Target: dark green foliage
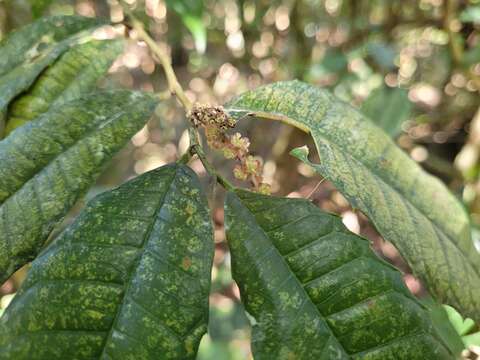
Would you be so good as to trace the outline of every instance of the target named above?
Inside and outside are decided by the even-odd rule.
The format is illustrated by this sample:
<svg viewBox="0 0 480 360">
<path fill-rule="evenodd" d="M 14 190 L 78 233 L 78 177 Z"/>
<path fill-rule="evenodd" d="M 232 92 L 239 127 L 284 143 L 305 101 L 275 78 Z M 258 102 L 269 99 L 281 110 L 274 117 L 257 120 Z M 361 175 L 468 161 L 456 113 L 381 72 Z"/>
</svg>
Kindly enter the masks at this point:
<svg viewBox="0 0 480 360">
<path fill-rule="evenodd" d="M 73 44 L 77 43 L 94 28 L 103 23 L 97 19 L 74 16 L 56 16 L 41 19 L 14 32 L 0 43 L 0 119 L 3 124 L 7 106 L 17 95 L 29 88 L 44 69 L 52 63 Z"/>
<path fill-rule="evenodd" d="M 221 326 L 211 326 L 205 344 L 231 340 L 233 331 L 247 338 L 245 308 L 253 325 L 252 348 L 256 360 L 379 359 L 452 359 L 479 341 L 480 299 L 480 256 L 472 241 L 470 221 L 460 202 L 436 179 L 426 173 L 393 143 L 413 110 L 406 91 L 409 87 L 419 111 L 424 105 L 441 117 L 454 101 L 465 110 L 475 90 L 477 49 L 473 28 L 478 21 L 478 8 L 449 2 L 435 5 L 435 17 L 426 19 L 420 34 L 415 27 L 403 31 L 402 16 L 419 12 L 390 2 L 373 5 L 342 2 L 322 5 L 330 15 L 311 18 L 309 2 L 246 2 L 234 7 L 192 0 L 167 1 L 168 18 L 163 7 L 123 4 L 126 30 L 131 26 L 152 52 L 139 56 L 141 71 L 108 80 L 134 80 L 141 88 L 154 87 L 157 75 L 143 82 L 152 60 L 157 60 L 165 70 L 169 90 L 156 95 L 124 90 L 91 93 L 122 49 L 123 40 L 94 41 L 93 30 L 105 23 L 101 20 L 75 16 L 46 17 L 11 33 L 0 44 L 0 221 L 0 286 L 19 268 L 33 260 L 25 281 L 20 272 L 3 287 L 19 279 L 22 284 L 9 307 L 0 309 L 0 360 L 96 359 L 195 359 L 201 338 L 207 330 L 211 271 L 217 283 L 211 314 Z M 206 160 L 196 127 L 204 126 L 208 144 L 237 159 L 236 178 L 248 173 L 255 187 L 268 192 L 260 174 L 260 161 L 246 153 L 250 139 L 223 132 L 232 122 L 229 113 L 236 120 L 248 117 L 281 121 L 305 131 L 302 138 L 282 128 L 271 152 L 277 158 L 286 146 L 313 138 L 321 164 L 310 163 L 307 147 L 296 148 L 292 154 L 331 181 L 353 206 L 365 213 L 386 240 L 392 241 L 410 265 L 415 276 L 425 283 L 436 300 L 417 300 L 406 287 L 399 271 L 376 256 L 367 240 L 348 231 L 337 216 L 324 213 L 307 200 L 278 198 L 236 189 Z M 79 198 L 86 193 L 111 157 L 143 126 L 166 93 L 177 94 L 189 119 L 190 146 L 179 162 L 153 170 L 91 200 L 68 229 L 55 228 Z M 200 90 L 194 83 L 209 65 L 201 55 L 207 45 L 207 26 L 213 35 L 209 45 L 219 48 L 221 36 L 228 35 L 216 63 L 224 63 L 217 74 L 213 93 L 228 95 L 232 89 L 216 91 L 217 80 L 249 85 L 271 78 L 304 77 L 330 88 L 339 96 L 353 103 L 368 96 L 360 111 L 340 101 L 329 92 L 297 81 L 271 84 L 243 94 L 223 108 L 188 103 L 170 65 L 185 67 L 195 94 Z M 223 246 L 215 246 L 207 201 L 194 172 L 185 165 L 196 153 L 209 175 L 228 190 L 224 210 L 233 276 L 239 285 L 243 305 L 223 297 L 235 292 L 229 270 L 229 258 Z M 131 152 L 138 165 L 158 155 L 162 160 L 173 155 L 169 134 L 183 129 L 170 120 L 167 138 L 158 142 L 158 125 L 151 122 L 145 129 L 147 143 Z M 192 35 L 198 53 L 186 54 L 193 46 L 191 39 L 176 36 L 169 56 L 154 38 L 181 19 Z M 456 117 L 454 127 L 431 123 L 425 133 L 449 136 L 460 135 L 469 115 Z M 471 163 L 464 166 L 474 172 L 478 150 L 476 118 L 467 131 Z M 47 0 L 16 3 L 19 9 L 30 3 L 34 18 L 40 16 L 52 2 Z M 212 271 L 214 248 L 226 261 Z M 113 19 L 118 17 L 118 3 L 108 1 Z M 371 93 L 380 83 L 401 84 L 406 90 L 382 86 Z M 442 70 L 430 64 L 439 59 L 452 68 Z M 198 356 L 222 357 L 221 352 L 201 351 Z M 108 8 L 93 2 L 88 6 L 96 13 Z M 410 133 L 420 126 L 414 125 L 403 138 L 418 144 Z M 465 200 L 476 184 L 466 182 Z M 242 327 L 228 326 L 233 319 L 242 319 Z M 167 108 L 155 113 L 173 119 Z M 379 36 L 381 27 L 388 27 L 388 37 Z M 440 14 L 445 28 L 436 29 Z M 0 7 L 10 12 L 12 2 Z M 367 21 L 358 15 L 367 9 Z M 169 154 L 152 154 L 162 148 Z"/>
<path fill-rule="evenodd" d="M 210 272 L 213 256 L 213 232 L 206 199 L 202 193 L 196 176 L 187 166 L 172 164 L 147 173 L 110 192 L 103 193 L 90 202 L 76 221 L 33 262 L 28 278 L 1 319 L 0 332 L 0 358 L 17 359 L 194 359 L 199 342 L 207 327 Z"/>
<path fill-rule="evenodd" d="M 106 73 L 108 69 L 117 56 L 121 53 L 123 46 L 123 40 L 107 40 L 103 41 L 91 41 L 84 44 L 77 45 L 67 51 L 37 79 L 30 90 L 13 101 L 9 107 L 6 123 L 6 136 L 16 128 L 33 119 L 53 106 L 57 106 L 91 91 L 95 86 L 98 79 Z"/>
<path fill-rule="evenodd" d="M 244 191 L 227 194 L 225 208 L 227 238 L 232 255 L 232 268 L 233 276 L 240 288 L 242 300 L 247 310 L 255 319 L 252 337 L 255 359 L 448 359 L 454 358 L 435 331 L 426 310 L 408 291 L 399 272 L 388 264 L 377 258 L 369 246 L 368 241 L 349 232 L 343 225 L 340 218 L 323 212 L 306 200 L 269 197 Z"/>
<path fill-rule="evenodd" d="M 144 125 L 157 103 L 155 98 L 147 94 L 128 91 L 109 91 L 96 94 L 53 108 L 35 120 L 18 129 L 0 143 L 0 244 L 0 282 L 4 281 L 18 268 L 34 258 L 43 245 L 54 225 L 89 187 L 94 181 L 105 163 Z"/>
<path fill-rule="evenodd" d="M 246 115 L 259 118 L 279 120 L 297 127 L 311 134 L 315 142 L 321 161 L 319 165 L 310 163 L 307 158 L 308 152 L 305 148 L 296 149 L 294 155 L 311 166 L 326 178 L 334 183 L 337 188 L 349 201 L 352 206 L 363 211 L 386 240 L 393 242 L 415 273 L 424 281 L 437 300 L 452 305 L 475 320 L 480 320 L 480 255 L 472 242 L 469 219 L 463 207 L 442 182 L 427 173 L 394 144 L 391 138 L 354 108 L 340 101 L 327 91 L 298 81 L 291 81 L 271 84 L 246 93 L 229 103 L 227 110 L 238 119 Z"/>
</svg>

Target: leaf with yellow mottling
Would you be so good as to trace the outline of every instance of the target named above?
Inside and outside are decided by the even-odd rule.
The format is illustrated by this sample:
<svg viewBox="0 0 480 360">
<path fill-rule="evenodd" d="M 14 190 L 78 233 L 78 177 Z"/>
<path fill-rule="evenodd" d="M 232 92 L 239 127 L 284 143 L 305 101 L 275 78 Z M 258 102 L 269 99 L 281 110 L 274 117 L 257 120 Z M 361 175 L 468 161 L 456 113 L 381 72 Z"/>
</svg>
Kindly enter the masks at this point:
<svg viewBox="0 0 480 360">
<path fill-rule="evenodd" d="M 307 200 L 272 197 L 239 190 L 227 194 L 225 205 L 225 219 L 227 239 L 231 253 L 233 277 L 239 286 L 242 301 L 248 312 L 255 320 L 252 335 L 252 349 L 256 360 L 319 359 L 353 359 L 372 360 L 395 359 L 401 360 L 454 359 L 454 354 L 462 350 L 461 344 L 454 349 L 450 349 L 439 333 L 435 329 L 427 309 L 418 302 L 405 286 L 400 272 L 376 256 L 369 246 L 368 241 L 348 231 L 339 217 L 323 212 Z"/>
<path fill-rule="evenodd" d="M 91 41 L 84 44 L 77 45 L 67 51 L 37 79 L 29 91 L 15 99 L 8 108 L 5 133 L 6 136 L 16 128 L 34 119 L 51 107 L 60 105 L 76 98 L 94 89 L 97 81 L 108 69 L 112 63 L 122 50 L 122 40 L 105 40 L 101 41 Z"/>
<path fill-rule="evenodd" d="M 422 279 L 439 302 L 449 304 L 460 310 L 464 315 L 480 321 L 480 244 L 474 245 L 471 236 L 469 219 L 462 206 L 441 181 L 428 174 L 396 145 L 389 136 L 350 105 L 340 101 L 327 91 L 298 81 L 289 81 L 271 84 L 243 94 L 226 105 L 227 111 L 236 118 L 246 116 L 283 121 L 310 133 L 314 140 L 321 160 L 319 165 L 308 162 L 306 149 L 297 149 L 294 154 L 332 182 L 354 207 L 365 213 L 385 239 L 393 242 L 418 277 Z"/>
<path fill-rule="evenodd" d="M 4 282 L 14 271 L 34 258 L 42 247 L 53 227 L 92 184 L 110 158 L 145 124 L 158 102 L 155 97 L 145 93 L 118 90 L 95 93 L 53 108 L 40 116 L 35 120 L 17 129 L 0 143 L 0 283 Z"/>
<path fill-rule="evenodd" d="M 200 340 L 207 329 L 210 276 L 214 248 L 213 231 L 207 201 L 200 189 L 199 180 L 192 170 L 183 165 L 171 164 L 144 174 L 111 191 L 99 195 L 90 202 L 72 225 L 34 261 L 26 279 L 16 296 L 0 319 L 0 358 L 13 360 L 122 359 L 194 359 Z M 189 261 L 188 269 L 182 266 L 186 257 Z M 190 204 L 190 213 L 185 211 L 186 204 Z M 192 219 L 190 225 L 186 224 L 186 218 Z"/>
<path fill-rule="evenodd" d="M 44 69 L 52 63 L 71 46 L 89 37 L 92 30 L 104 23 L 99 19 L 76 16 L 53 16 L 40 19 L 13 32 L 0 42 L 0 123 L 4 124 L 7 107 L 14 98 L 29 88 Z M 0 129 L 0 139 L 4 130 Z"/>
</svg>

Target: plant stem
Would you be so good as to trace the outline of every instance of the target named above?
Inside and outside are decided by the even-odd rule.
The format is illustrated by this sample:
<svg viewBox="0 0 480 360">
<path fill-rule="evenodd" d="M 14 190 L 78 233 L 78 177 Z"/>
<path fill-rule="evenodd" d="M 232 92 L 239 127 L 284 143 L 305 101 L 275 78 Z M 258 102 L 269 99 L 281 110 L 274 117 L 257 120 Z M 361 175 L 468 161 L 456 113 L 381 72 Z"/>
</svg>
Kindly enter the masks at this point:
<svg viewBox="0 0 480 360">
<path fill-rule="evenodd" d="M 126 4 L 121 1 L 122 6 L 130 21 L 132 27 L 138 35 L 138 37 L 146 43 L 152 53 L 162 66 L 164 70 L 168 85 L 169 93 L 175 95 L 188 114 L 194 105 L 188 98 L 178 80 L 171 64 L 171 58 L 155 41 L 145 30 L 142 23 L 133 15 Z M 227 190 L 234 190 L 235 188 L 229 181 L 219 174 L 207 159 L 200 143 L 199 135 L 197 130 L 189 121 L 189 126 L 188 130 L 190 145 L 186 153 L 182 155 L 178 162 L 184 164 L 188 163 L 191 160 L 192 156 L 196 154 L 209 174 L 220 184 Z M 169 98 L 169 94 L 165 92 L 160 92 L 159 99 Z"/>
<path fill-rule="evenodd" d="M 212 176 L 216 178 L 217 182 L 222 185 L 225 189 L 231 191 L 235 190 L 236 187 L 232 184 L 229 181 L 219 174 L 217 172 L 207 159 L 204 152 L 202 147 L 198 144 L 196 144 L 191 148 L 193 152 L 197 155 L 200 160 L 208 173 Z"/>
<path fill-rule="evenodd" d="M 171 94 L 176 96 L 180 102 L 187 111 L 191 110 L 192 104 L 186 95 L 177 78 L 171 64 L 171 58 L 150 36 L 145 30 L 142 23 L 135 18 L 127 9 L 126 11 L 131 23 L 132 27 L 137 33 L 140 39 L 146 43 L 154 55 L 163 67 L 168 84 L 169 90 Z"/>
</svg>

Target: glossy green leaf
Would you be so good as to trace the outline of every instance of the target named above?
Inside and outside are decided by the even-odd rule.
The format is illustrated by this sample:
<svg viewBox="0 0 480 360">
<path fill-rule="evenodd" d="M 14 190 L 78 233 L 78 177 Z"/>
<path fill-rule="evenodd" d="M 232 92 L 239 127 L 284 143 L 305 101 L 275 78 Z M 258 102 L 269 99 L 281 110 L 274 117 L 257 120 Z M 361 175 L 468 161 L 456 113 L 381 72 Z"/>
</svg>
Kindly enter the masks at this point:
<svg viewBox="0 0 480 360">
<path fill-rule="evenodd" d="M 228 110 L 234 117 L 253 116 L 259 118 L 279 120 L 297 127 L 311 134 L 315 142 L 321 161 L 319 165 L 309 163 L 305 149 L 296 150 L 295 155 L 312 166 L 325 177 L 334 183 L 337 188 L 349 201 L 352 206 L 364 212 L 374 224 L 385 239 L 393 242 L 418 277 L 422 279 L 439 302 L 449 304 L 460 310 L 462 314 L 480 320 L 480 256 L 471 239 L 469 219 L 462 206 L 441 182 L 427 173 L 396 146 L 389 136 L 350 105 L 342 102 L 326 91 L 298 81 L 276 83 L 245 93 L 227 105 Z"/>
<path fill-rule="evenodd" d="M 103 24 L 97 19 L 75 16 L 54 16 L 40 19 L 12 33 L 0 43 L 0 118 L 5 116 L 7 106 L 16 96 L 30 87 L 40 73 L 72 45 L 79 42 L 88 37 L 91 30 Z"/>
<path fill-rule="evenodd" d="M 144 125 L 157 103 L 155 98 L 147 94 L 121 90 L 93 94 L 51 109 L 35 120 L 16 130 L 0 143 L 0 284 L 4 281 L 17 269 L 35 257 L 55 224 L 87 189 L 93 182 L 103 166 L 111 157 L 119 149 Z"/>
<path fill-rule="evenodd" d="M 405 89 L 381 87 L 372 92 L 362 105 L 361 110 L 363 114 L 369 118 L 393 138 L 397 137 L 402 132 L 402 124 L 409 119 L 412 111 L 413 105 L 408 98 L 408 93 Z"/>
<path fill-rule="evenodd" d="M 91 41 L 84 44 L 78 45 L 67 51 L 50 67 L 39 77 L 29 91 L 12 102 L 8 109 L 5 134 L 7 135 L 16 128 L 33 119 L 53 106 L 57 106 L 89 92 L 95 87 L 97 80 L 107 72 L 110 66 L 123 49 L 123 40 L 106 40 L 104 41 Z"/>
<path fill-rule="evenodd" d="M 207 329 L 210 276 L 214 247 L 212 227 L 206 199 L 201 190 L 196 175 L 186 166 L 173 164 L 163 167 L 145 174 L 112 191 L 101 194 L 91 201 L 73 224 L 33 262 L 28 277 L 0 320 L 0 359 L 29 359 L 194 359 L 201 338 Z"/>
<path fill-rule="evenodd" d="M 410 293 L 404 284 L 400 272 L 377 257 L 370 248 L 368 241 L 350 232 L 344 227 L 340 218 L 323 212 L 307 200 L 270 197 L 245 191 L 227 194 L 225 216 L 227 239 L 232 256 L 232 274 L 240 289 L 241 298 L 249 314 L 254 318 L 252 340 L 252 348 L 256 360 L 271 359 L 453 359 L 454 357 L 436 332 L 426 310 Z"/>
</svg>

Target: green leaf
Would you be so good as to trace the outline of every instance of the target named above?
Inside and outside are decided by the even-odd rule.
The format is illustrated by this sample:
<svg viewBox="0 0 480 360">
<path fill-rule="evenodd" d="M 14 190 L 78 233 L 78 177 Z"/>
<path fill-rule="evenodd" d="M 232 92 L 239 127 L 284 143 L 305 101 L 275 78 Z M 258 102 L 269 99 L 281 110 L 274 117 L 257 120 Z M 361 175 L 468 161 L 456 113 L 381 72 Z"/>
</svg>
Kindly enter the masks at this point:
<svg viewBox="0 0 480 360">
<path fill-rule="evenodd" d="M 213 232 L 206 199 L 200 189 L 198 180 L 193 171 L 183 165 L 168 165 L 145 174 L 112 191 L 101 194 L 91 201 L 76 221 L 34 261 L 28 277 L 0 320 L 0 358 L 7 359 L 194 359 L 201 338 L 207 329 L 210 276 L 213 254 Z"/>
<path fill-rule="evenodd" d="M 473 346 L 480 347 L 480 332 L 477 332 L 475 333 L 463 336 L 462 339 L 464 343 L 467 348 L 471 346 Z"/>
<path fill-rule="evenodd" d="M 15 131 L 0 143 L 0 284 L 4 281 L 18 268 L 34 258 L 43 245 L 53 227 L 94 181 L 103 166 L 144 124 L 158 102 L 152 95 L 122 90 L 104 92 L 90 95 L 54 108 Z"/>
<path fill-rule="evenodd" d="M 166 0 L 167 6 L 174 10 L 179 15 L 187 29 L 190 31 L 194 38 L 196 50 L 200 53 L 205 53 L 207 42 L 207 31 L 203 19 L 204 6 L 203 1 L 191 0 Z"/>
<path fill-rule="evenodd" d="M 104 41 L 93 41 L 73 47 L 65 53 L 39 77 L 29 91 L 12 102 L 8 110 L 5 134 L 7 135 L 16 128 L 33 119 L 50 108 L 74 99 L 94 88 L 98 79 L 104 74 L 123 49 L 123 40 L 106 40 Z"/>
<path fill-rule="evenodd" d="M 381 87 L 372 92 L 362 105 L 361 110 L 363 114 L 369 118 L 393 138 L 397 137 L 402 132 L 402 124 L 409 119 L 412 111 L 413 105 L 408 98 L 408 93 L 405 89 Z"/>
<path fill-rule="evenodd" d="M 448 317 L 448 321 L 452 324 L 458 335 L 460 336 L 465 348 L 472 346 L 480 346 L 480 332 L 472 332 L 476 327 L 475 323 L 472 319 L 468 318 L 464 319 L 461 314 L 458 313 L 456 309 L 447 305 L 443 305 Z"/>
<path fill-rule="evenodd" d="M 226 105 L 228 111 L 236 118 L 249 115 L 259 118 L 279 120 L 297 127 L 311 134 L 314 140 L 321 159 L 321 165 L 308 163 L 334 184 L 353 206 L 366 214 L 386 240 L 392 241 L 418 277 L 422 279 L 439 302 L 448 304 L 460 310 L 462 314 L 478 321 L 480 317 L 480 256 L 471 239 L 469 219 L 462 206 L 441 182 L 427 173 L 396 146 L 390 137 L 351 106 L 340 101 L 328 92 L 298 81 L 271 84 L 246 93 Z M 300 159 L 307 162 L 307 155 L 304 150 Z"/>
<path fill-rule="evenodd" d="M 75 16 L 54 16 L 40 19 L 12 33 L 0 43 L 0 118 L 4 117 L 8 104 L 18 95 L 29 88 L 40 73 L 72 45 L 87 38 L 92 29 L 102 24 L 98 19 Z"/>
<path fill-rule="evenodd" d="M 368 241 L 350 232 L 344 227 L 340 218 L 323 212 L 307 200 L 270 197 L 245 191 L 228 192 L 225 208 L 225 216 L 227 239 L 232 256 L 232 274 L 240 289 L 241 297 L 246 309 L 254 319 L 252 348 L 256 359 L 454 359 L 452 355 L 434 329 L 426 309 L 410 294 L 397 270 L 377 257 L 370 248 Z"/>
<path fill-rule="evenodd" d="M 439 335 L 447 345 L 449 349 L 451 349 L 454 354 L 460 354 L 465 348 L 464 344 L 461 337 L 457 332 L 453 326 L 450 321 L 444 305 L 439 304 L 434 301 L 431 297 L 427 295 L 420 300 L 423 305 L 428 309 L 430 317 L 434 326 L 436 330 Z"/>
<path fill-rule="evenodd" d="M 464 320 L 462 316 L 452 307 L 447 305 L 443 305 L 447 313 L 450 322 L 453 326 L 459 335 L 462 336 L 468 334 L 475 327 L 475 323 L 472 319 L 468 318 Z"/>
</svg>

